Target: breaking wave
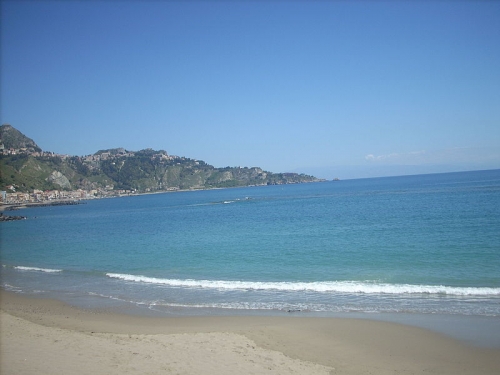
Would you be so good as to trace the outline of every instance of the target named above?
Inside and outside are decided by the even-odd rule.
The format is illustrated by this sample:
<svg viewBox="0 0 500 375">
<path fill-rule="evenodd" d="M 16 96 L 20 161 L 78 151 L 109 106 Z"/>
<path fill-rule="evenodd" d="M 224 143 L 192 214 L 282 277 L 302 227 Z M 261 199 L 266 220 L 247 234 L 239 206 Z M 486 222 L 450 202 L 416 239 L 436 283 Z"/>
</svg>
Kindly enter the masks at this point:
<svg viewBox="0 0 500 375">
<path fill-rule="evenodd" d="M 201 288 L 225 290 L 232 290 L 281 291 L 285 292 L 304 291 L 326 293 L 369 294 L 387 294 L 391 295 L 408 294 L 432 294 L 456 296 L 500 296 L 500 288 L 486 287 L 459 287 L 436 285 L 425 285 L 395 284 L 368 282 L 348 281 L 297 282 L 268 282 L 213 280 L 173 279 L 154 278 L 145 276 L 113 273 L 107 273 L 106 276 L 116 279 L 132 282 L 145 283 L 170 286 L 172 287 Z"/>
<path fill-rule="evenodd" d="M 51 269 L 34 267 L 16 266 L 13 268 L 18 270 L 25 271 L 32 271 L 50 273 L 58 273 L 63 271 L 59 269 Z"/>
</svg>

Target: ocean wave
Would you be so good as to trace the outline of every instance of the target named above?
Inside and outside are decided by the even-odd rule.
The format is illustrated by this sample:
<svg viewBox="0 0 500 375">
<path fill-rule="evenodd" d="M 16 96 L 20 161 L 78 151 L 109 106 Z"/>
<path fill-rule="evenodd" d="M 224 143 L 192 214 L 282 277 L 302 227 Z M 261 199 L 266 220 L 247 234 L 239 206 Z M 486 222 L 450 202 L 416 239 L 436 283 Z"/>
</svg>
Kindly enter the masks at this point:
<svg viewBox="0 0 500 375">
<path fill-rule="evenodd" d="M 51 273 L 58 273 L 63 271 L 59 269 L 51 269 L 34 267 L 16 266 L 13 267 L 13 268 L 18 270 L 25 271 L 33 271 Z"/>
<path fill-rule="evenodd" d="M 446 286 L 376 283 L 352 281 L 333 281 L 311 282 L 265 282 L 243 281 L 176 279 L 170 279 L 156 278 L 138 275 L 107 273 L 106 276 L 113 278 L 131 282 L 147 283 L 174 287 L 201 288 L 225 290 L 232 290 L 281 291 L 286 292 L 303 291 L 325 293 L 372 294 L 387 294 L 391 295 L 408 294 L 431 294 L 457 296 L 500 296 L 500 288 L 486 287 L 460 287 Z"/>
</svg>

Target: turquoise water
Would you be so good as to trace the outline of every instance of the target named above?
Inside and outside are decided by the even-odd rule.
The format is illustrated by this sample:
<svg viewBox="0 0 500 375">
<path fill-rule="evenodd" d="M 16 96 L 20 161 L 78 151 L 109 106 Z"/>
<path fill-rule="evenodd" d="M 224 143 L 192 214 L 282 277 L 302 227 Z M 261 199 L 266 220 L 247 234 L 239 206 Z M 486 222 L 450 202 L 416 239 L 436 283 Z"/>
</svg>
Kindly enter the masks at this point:
<svg viewBox="0 0 500 375">
<path fill-rule="evenodd" d="M 4 289 L 25 293 L 36 293 L 58 298 L 79 305 L 132 307 L 165 314 L 229 313 L 234 312 L 311 312 L 326 313 L 377 312 L 500 316 L 500 170 L 354 180 L 281 186 L 270 186 L 171 193 L 90 201 L 81 205 L 23 209 L 24 221 L 1 223 L 1 282 Z"/>
</svg>

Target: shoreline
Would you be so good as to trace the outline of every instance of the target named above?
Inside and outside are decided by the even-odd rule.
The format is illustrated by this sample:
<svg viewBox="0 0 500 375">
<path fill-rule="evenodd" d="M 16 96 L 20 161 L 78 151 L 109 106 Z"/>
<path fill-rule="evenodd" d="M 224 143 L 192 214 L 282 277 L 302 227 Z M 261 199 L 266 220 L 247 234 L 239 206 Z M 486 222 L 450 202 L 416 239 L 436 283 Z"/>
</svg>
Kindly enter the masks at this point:
<svg viewBox="0 0 500 375">
<path fill-rule="evenodd" d="M 319 179 L 318 181 L 297 182 L 293 182 L 285 184 L 275 184 L 269 185 L 265 184 L 259 185 L 249 185 L 225 187 L 196 187 L 184 189 L 166 190 L 159 190 L 147 192 L 141 192 L 117 195 L 113 195 L 87 198 L 69 199 L 55 199 L 50 201 L 15 203 L 0 203 L 0 212 L 5 211 L 21 209 L 32 207 L 40 207 L 64 205 L 73 205 L 84 204 L 88 201 L 103 199 L 107 199 L 139 196 L 163 194 L 188 192 L 232 189 L 269 186 L 290 185 L 306 184 L 315 183 L 330 182 L 334 180 Z"/>
<path fill-rule="evenodd" d="M 87 200 L 82 199 L 78 200 L 55 200 L 51 201 L 33 202 L 24 203 L 8 204 L 0 204 L 0 212 L 7 211 L 15 211 L 28 208 L 35 207 L 46 207 L 55 206 L 76 205 L 85 204 Z"/>
<path fill-rule="evenodd" d="M 60 199 L 54 199 L 46 201 L 34 202 L 30 201 L 26 202 L 12 203 L 6 203 L 0 202 L 0 212 L 5 211 L 21 209 L 31 207 L 39 207 L 63 205 L 72 205 L 83 204 L 87 201 L 99 199 L 104 199 L 128 197 L 173 193 L 177 193 L 197 191 L 219 190 L 269 186 L 292 185 L 327 182 L 332 182 L 329 180 L 319 179 L 316 181 L 292 182 L 284 184 L 273 184 L 269 185 L 265 184 L 259 185 L 247 185 L 223 187 L 197 187 L 180 189 L 166 190 L 158 190 L 146 192 L 144 191 L 125 194 L 111 195 L 103 195 L 98 197 L 67 199 L 68 198 Z"/>
<path fill-rule="evenodd" d="M 88 373 L 90 368 L 86 365 L 75 372 L 75 361 L 89 362 L 98 373 L 121 374 L 127 371 L 134 373 L 169 373 L 212 374 L 264 372 L 279 374 L 287 373 L 316 374 L 415 373 L 424 371 L 437 374 L 496 374 L 500 365 L 500 349 L 477 348 L 432 331 L 403 324 L 356 318 L 251 316 L 155 317 L 128 315 L 104 310 L 91 310 L 73 307 L 60 301 L 17 294 L 0 290 L 0 307 L 2 320 L 0 360 L 2 373 L 33 373 L 47 370 L 77 373 Z"/>
</svg>

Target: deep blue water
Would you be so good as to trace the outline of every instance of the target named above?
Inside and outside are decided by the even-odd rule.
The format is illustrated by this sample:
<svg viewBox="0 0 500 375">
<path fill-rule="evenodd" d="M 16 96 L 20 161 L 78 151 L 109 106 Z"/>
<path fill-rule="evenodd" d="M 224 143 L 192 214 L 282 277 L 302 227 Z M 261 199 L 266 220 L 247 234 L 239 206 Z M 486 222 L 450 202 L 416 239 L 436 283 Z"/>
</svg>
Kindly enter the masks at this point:
<svg viewBox="0 0 500 375">
<path fill-rule="evenodd" d="M 294 311 L 331 313 L 358 312 L 397 312 L 500 316 L 500 170 L 353 180 L 281 186 L 270 186 L 170 193 L 88 201 L 83 205 L 31 208 L 21 211 L 29 220 L 1 223 L 1 282 L 3 288 L 19 292 L 44 294 L 77 304 L 133 306 L 164 313 L 222 311 Z"/>
</svg>

